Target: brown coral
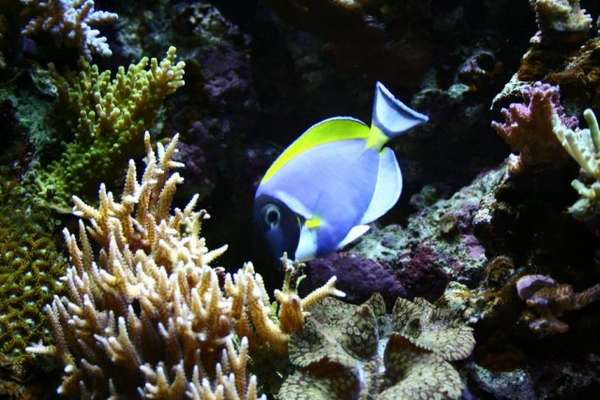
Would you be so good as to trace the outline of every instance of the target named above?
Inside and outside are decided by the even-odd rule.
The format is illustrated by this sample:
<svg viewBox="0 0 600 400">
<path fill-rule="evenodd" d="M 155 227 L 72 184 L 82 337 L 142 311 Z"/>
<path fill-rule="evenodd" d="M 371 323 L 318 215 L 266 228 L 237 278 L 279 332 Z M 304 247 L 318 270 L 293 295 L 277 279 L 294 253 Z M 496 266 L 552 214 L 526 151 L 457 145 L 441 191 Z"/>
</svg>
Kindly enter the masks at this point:
<svg viewBox="0 0 600 400">
<path fill-rule="evenodd" d="M 279 399 L 291 400 L 364 399 L 455 399 L 460 397 L 463 386 L 459 375 L 445 357 L 455 360 L 467 357 L 473 349 L 474 343 L 471 329 L 453 319 L 447 312 L 437 309 L 422 299 L 414 303 L 399 299 L 395 307 L 395 318 L 385 314 L 385 304 L 381 296 L 376 295 L 360 306 L 343 303 L 331 298 L 325 299 L 312 310 L 303 330 L 292 336 L 289 346 L 290 361 L 299 368 L 286 379 L 278 395 Z M 419 320 L 423 327 L 420 335 L 414 335 L 414 320 Z"/>
<path fill-rule="evenodd" d="M 524 316 L 528 321 L 529 328 L 542 336 L 563 333 L 569 330 L 568 324 L 560 320 L 561 316 L 570 311 L 578 310 L 592 303 L 600 300 L 600 283 L 581 292 L 575 292 L 574 288 L 568 284 L 559 284 L 552 278 L 542 275 L 525 275 L 517 281 L 516 286 L 519 297 L 526 302 L 527 306 L 534 311 L 537 317 Z"/>
<path fill-rule="evenodd" d="M 301 300 L 287 285 L 276 296 L 281 305 L 278 323 L 270 320 L 276 317 L 265 304 L 269 304 L 260 275 L 255 274 L 250 263 L 234 277 L 226 277 L 231 296 L 221 289 L 216 271 L 209 264 L 226 250 L 226 245 L 210 252 L 200 234 L 202 220 L 209 218 L 205 211 L 195 212 L 196 195 L 183 210 L 177 208 L 171 213 L 171 204 L 178 184 L 182 182 L 180 175 L 171 171 L 183 165 L 172 160 L 177 142 L 177 135 L 166 146 L 158 145 L 158 152 L 153 151 L 146 133 L 146 168 L 139 183 L 135 164 L 130 161 L 120 202 L 102 185 L 99 192 L 99 205 L 96 209 L 74 196 L 74 213 L 89 223 L 79 222 L 79 240 L 65 228 L 66 242 L 70 257 L 70 265 L 64 278 L 68 297 L 56 297 L 48 310 L 55 343 L 55 347 L 33 346 L 29 351 L 57 355 L 67 367 L 58 393 L 95 398 L 133 398 L 180 399 L 185 397 L 199 399 L 256 399 L 256 379 L 247 375 L 248 339 L 242 338 L 239 350 L 234 349 L 234 328 L 246 327 L 243 333 L 253 334 L 254 326 L 259 334 L 250 337 L 264 339 L 276 348 L 287 344 L 287 334 L 301 328 L 304 320 L 304 309 L 323 297 L 336 292 L 332 283 Z M 285 315 L 284 309 L 297 314 L 290 318 Z M 261 335 L 260 323 L 267 334 Z"/>
</svg>

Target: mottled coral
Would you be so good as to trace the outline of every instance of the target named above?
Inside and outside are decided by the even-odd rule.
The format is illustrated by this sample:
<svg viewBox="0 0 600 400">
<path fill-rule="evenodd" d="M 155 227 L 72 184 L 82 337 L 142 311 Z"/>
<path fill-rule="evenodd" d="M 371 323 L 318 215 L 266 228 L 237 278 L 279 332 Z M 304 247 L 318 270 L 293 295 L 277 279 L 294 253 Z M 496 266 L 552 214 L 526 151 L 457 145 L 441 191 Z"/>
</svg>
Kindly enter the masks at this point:
<svg viewBox="0 0 600 400">
<path fill-rule="evenodd" d="M 597 284 L 587 289 L 580 292 L 575 292 L 574 288 L 568 284 L 560 284 L 550 277 L 542 275 L 525 275 L 518 280 L 516 286 L 520 298 L 525 301 L 528 307 L 534 311 L 535 316 L 525 314 L 522 318 L 527 321 L 530 329 L 542 336 L 563 333 L 569 330 L 569 325 L 565 322 L 559 319 L 565 313 L 571 311 L 578 310 L 592 303 L 600 300 L 600 284 Z"/>
<path fill-rule="evenodd" d="M 81 71 L 68 73 L 64 76 L 55 73 L 55 83 L 58 89 L 59 97 L 56 113 L 66 120 L 59 122 L 59 128 L 72 134 L 72 140 L 68 142 L 60 158 L 46 166 L 33 171 L 37 186 L 33 191 L 49 205 L 62 211 L 67 211 L 69 198 L 72 193 L 82 195 L 93 190 L 101 180 L 106 181 L 115 176 L 115 172 L 124 167 L 128 156 L 139 152 L 144 130 L 152 124 L 164 99 L 185 84 L 183 80 L 185 63 L 175 61 L 176 49 L 171 47 L 162 61 L 145 58 L 126 69 L 121 66 L 113 79 L 110 71 L 99 72 L 98 66 L 82 61 Z"/>
<path fill-rule="evenodd" d="M 574 129 L 563 122 L 558 116 L 553 116 L 552 121 L 553 127 L 553 131 L 560 143 L 568 153 L 580 166 L 584 176 L 583 181 L 576 179 L 571 184 L 581 197 L 578 201 L 569 208 L 569 212 L 577 218 L 584 219 L 591 217 L 597 213 L 598 201 L 600 197 L 600 130 L 595 116 L 592 110 L 588 109 L 583 113 L 589 129 Z M 591 183 L 583 183 L 591 179 Z"/>
<path fill-rule="evenodd" d="M 32 346 L 30 352 L 54 354 L 67 366 L 58 393 L 88 397 L 179 399 L 185 397 L 199 399 L 257 399 L 256 378 L 247 376 L 248 338 L 242 338 L 238 353 L 233 349 L 234 330 L 253 333 L 253 326 L 259 337 L 274 346 L 286 346 L 288 334 L 302 328 L 306 310 L 328 294 L 339 294 L 333 287 L 334 280 L 301 300 L 291 287 L 291 270 L 281 290 L 274 293 L 281 306 L 276 323 L 260 275 L 255 274 L 250 263 L 236 274 L 225 278 L 227 290 L 220 289 L 219 269 L 210 268 L 210 262 L 225 252 L 227 245 L 210 252 L 200 234 L 202 220 L 208 218 L 206 211 L 194 212 L 198 196 L 194 196 L 185 208 L 170 211 L 177 185 L 182 182 L 181 176 L 172 170 L 183 165 L 172 160 L 177 145 L 177 135 L 166 146 L 158 145 L 158 152 L 153 151 L 146 133 L 146 168 L 139 183 L 135 163 L 130 161 L 120 202 L 102 185 L 99 192 L 99 208 L 94 208 L 75 196 L 74 213 L 90 223 L 79 222 L 79 240 L 65 228 L 66 243 L 70 257 L 70 265 L 64 278 L 68 294 L 64 297 L 56 297 L 47 309 L 56 346 Z"/>
<path fill-rule="evenodd" d="M 513 150 L 518 151 L 519 155 L 511 155 L 509 166 L 511 172 L 518 173 L 528 169 L 538 169 L 559 165 L 569 158 L 554 137 L 552 121 L 554 115 L 561 120 L 564 125 L 572 128 L 576 126 L 578 122 L 576 118 L 565 116 L 560 101 L 559 88 L 551 85 L 537 82 L 520 90 L 526 103 L 512 103 L 508 109 L 504 108 L 501 111 L 505 119 L 504 123 L 492 122 L 492 126 L 503 139 L 510 145 Z"/>
<path fill-rule="evenodd" d="M 53 293 L 60 293 L 62 283 L 57 279 L 64 274 L 66 263 L 52 237 L 52 218 L 48 214 L 37 208 L 23 202 L 23 190 L 15 180 L 3 174 L 0 178 L 0 295 L 3 299 L 0 303 L 0 354 L 10 357 L 15 363 L 25 356 L 25 348 L 30 342 L 47 339 L 49 334 L 43 309 L 44 305 L 51 300 Z"/>
<path fill-rule="evenodd" d="M 23 29 L 22 33 L 26 35 L 45 34 L 49 33 L 59 46 L 68 46 L 78 48 L 80 52 L 86 59 L 91 60 L 94 53 L 106 57 L 113 55 L 105 37 L 101 36 L 99 31 L 93 27 L 115 21 L 119 16 L 114 13 L 95 10 L 94 0 L 48 0 L 44 1 L 34 0 L 20 0 L 26 7 L 26 12 L 33 17 Z"/>
<path fill-rule="evenodd" d="M 471 329 L 451 318 L 447 312 L 437 309 L 422 299 L 414 303 L 399 299 L 394 308 L 394 317 L 385 314 L 385 304 L 381 296 L 376 295 L 358 307 L 332 299 L 326 299 L 312 310 L 304 330 L 292 336 L 289 347 L 290 360 L 298 369 L 287 378 L 278 394 L 278 398 L 283 400 L 336 399 L 348 398 L 359 399 L 458 399 L 462 392 L 463 384 L 458 373 L 448 361 L 468 357 L 475 344 Z"/>
</svg>

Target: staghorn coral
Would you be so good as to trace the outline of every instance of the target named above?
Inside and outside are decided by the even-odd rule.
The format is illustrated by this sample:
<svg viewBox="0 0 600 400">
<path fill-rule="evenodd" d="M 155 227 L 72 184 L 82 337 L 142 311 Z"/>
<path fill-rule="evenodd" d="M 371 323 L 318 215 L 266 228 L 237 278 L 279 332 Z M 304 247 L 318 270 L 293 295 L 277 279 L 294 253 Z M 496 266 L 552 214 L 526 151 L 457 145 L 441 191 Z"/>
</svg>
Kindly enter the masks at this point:
<svg viewBox="0 0 600 400">
<path fill-rule="evenodd" d="M 456 399 L 460 397 L 463 385 L 457 372 L 448 361 L 466 358 L 471 352 L 475 344 L 471 329 L 457 321 L 446 311 L 440 310 L 420 298 L 414 303 L 399 298 L 391 316 L 385 314 L 385 304 L 381 295 L 375 295 L 359 307 L 330 298 L 324 300 L 312 310 L 303 330 L 292 336 L 289 346 L 289 359 L 298 369 L 287 378 L 278 394 L 278 398 L 283 400 L 336 399 L 346 398 L 361 399 Z"/>
<path fill-rule="evenodd" d="M 297 287 L 303 278 L 303 276 L 298 277 L 292 264 L 284 254 L 283 262 L 285 274 L 282 290 L 275 290 L 274 295 L 279 310 L 277 314 L 272 311 L 272 303 L 266 290 L 261 276 L 255 273 L 252 264 L 248 263 L 240 270 L 232 275 L 228 274 L 225 279 L 225 291 L 232 300 L 231 315 L 236 322 L 235 327 L 236 333 L 240 336 L 248 337 L 252 344 L 266 343 L 279 354 L 287 352 L 288 342 L 291 334 L 302 330 L 307 310 L 327 296 L 335 296 L 342 297 L 346 294 L 339 290 L 335 289 L 336 277 L 332 277 L 324 284 L 301 299 L 297 292 Z"/>
<path fill-rule="evenodd" d="M 592 303 L 600 300 L 600 283 L 580 292 L 576 292 L 570 284 L 560 284 L 550 277 L 542 275 L 525 275 L 517 281 L 516 286 L 519 297 L 526 302 L 527 306 L 534 311 L 535 317 L 526 312 L 522 318 L 527 321 L 530 329 L 542 336 L 563 333 L 569 331 L 569 325 L 559 319 L 564 313 L 580 309 Z"/>
<path fill-rule="evenodd" d="M 53 293 L 60 293 L 62 285 L 58 278 L 63 275 L 66 263 L 54 242 L 52 235 L 52 218 L 40 209 L 22 202 L 23 190 L 16 180 L 1 173 L 0 178 L 0 295 L 3 299 L 0 303 L 0 354 L 7 357 L 15 363 L 21 363 L 26 356 L 25 347 L 31 342 L 48 338 L 49 332 L 47 328 L 43 307 L 51 300 Z"/>
<path fill-rule="evenodd" d="M 504 108 L 501 111 L 505 119 L 504 123 L 493 121 L 492 126 L 497 132 L 514 150 L 518 151 L 519 155 L 511 155 L 509 162 L 509 170 L 514 173 L 518 173 L 528 168 L 537 169 L 561 164 L 568 158 L 558 142 L 554 139 L 552 120 L 555 115 L 563 124 L 571 128 L 577 126 L 578 122 L 576 118 L 565 116 L 560 101 L 559 87 L 536 82 L 534 84 L 521 89 L 521 93 L 526 103 L 511 103 L 508 109 Z"/>
<path fill-rule="evenodd" d="M 157 153 L 151 148 L 149 134 L 145 134 L 146 168 L 139 183 L 135 163 L 130 161 L 120 202 L 101 184 L 99 205 L 96 209 L 74 196 L 74 213 L 90 223 L 79 222 L 79 240 L 65 228 L 64 232 L 71 262 L 64 279 L 67 297 L 56 297 L 47 309 L 56 346 L 33 345 L 29 350 L 35 353 L 51 353 L 67 365 L 59 393 L 87 398 L 224 399 L 257 399 L 256 378 L 247 376 L 247 361 L 250 341 L 243 337 L 236 353 L 233 332 L 247 315 L 244 311 L 248 303 L 255 306 L 248 320 L 243 321 L 259 328 L 261 321 L 276 334 L 301 329 L 305 310 L 323 297 L 336 292 L 332 283 L 301 299 L 289 288 L 291 271 L 282 290 L 275 294 L 281 305 L 278 324 L 271 321 L 271 309 L 262 303 L 263 293 L 259 289 L 262 279 L 249 264 L 234 276 L 228 275 L 229 291 L 223 291 L 219 285 L 218 269 L 211 268 L 210 263 L 226 251 L 227 245 L 210 252 L 200 234 L 202 220 L 209 218 L 205 211 L 195 212 L 196 194 L 183 210 L 176 208 L 172 214 L 169 209 L 177 187 L 183 180 L 173 169 L 183 165 L 172 160 L 178 139 L 176 135 L 165 147 L 159 144 Z"/>
<path fill-rule="evenodd" d="M 49 33 L 59 46 L 76 47 L 87 60 L 91 60 L 94 53 L 106 57 L 113 55 L 105 37 L 101 36 L 99 31 L 93 27 L 115 21 L 119 16 L 114 13 L 95 10 L 94 0 L 48 0 L 44 1 L 34 0 L 20 0 L 26 8 L 26 13 L 33 17 L 22 30 L 23 35 L 32 35 Z"/>
<path fill-rule="evenodd" d="M 573 128 L 565 124 L 563 120 L 554 114 L 552 118 L 553 131 L 560 143 L 568 153 L 580 166 L 584 177 L 583 181 L 592 180 L 592 182 L 588 184 L 578 179 L 572 181 L 573 188 L 577 191 L 581 198 L 569 208 L 569 212 L 578 219 L 586 219 L 596 214 L 600 195 L 600 160 L 598 155 L 600 154 L 600 130 L 595 115 L 591 109 L 584 110 L 584 117 L 588 125 L 588 129 Z"/>
<path fill-rule="evenodd" d="M 184 62 L 176 62 L 176 48 L 170 47 L 162 61 L 145 57 L 137 64 L 130 65 L 128 69 L 120 67 L 114 79 L 109 71 L 99 72 L 98 67 L 82 60 L 81 71 L 68 73 L 65 77 L 54 73 L 59 98 L 56 113 L 66 117 L 62 129 L 73 134 L 73 139 L 67 143 L 62 156 L 47 166 L 37 168 L 30 174 L 35 180 L 36 187 L 32 191 L 48 205 L 63 212 L 68 212 L 68 199 L 71 193 L 82 194 L 90 192 L 97 186 L 99 181 L 111 178 L 126 161 L 127 154 L 137 154 L 136 148 L 141 142 L 145 128 L 152 124 L 164 99 L 184 84 Z"/>
</svg>

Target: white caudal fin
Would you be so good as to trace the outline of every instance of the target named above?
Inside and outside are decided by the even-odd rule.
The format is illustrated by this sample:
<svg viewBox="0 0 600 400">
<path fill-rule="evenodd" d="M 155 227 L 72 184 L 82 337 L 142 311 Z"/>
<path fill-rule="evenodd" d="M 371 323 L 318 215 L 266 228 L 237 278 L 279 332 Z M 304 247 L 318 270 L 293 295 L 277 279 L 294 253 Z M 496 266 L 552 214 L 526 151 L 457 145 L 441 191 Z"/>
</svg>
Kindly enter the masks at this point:
<svg viewBox="0 0 600 400">
<path fill-rule="evenodd" d="M 386 147 L 380 153 L 377 181 L 376 182 L 374 192 L 368 207 L 360 222 L 362 224 L 366 224 L 374 221 L 383 215 L 396 204 L 399 198 L 402 190 L 402 175 L 396 158 L 394 153 L 391 149 Z"/>
<path fill-rule="evenodd" d="M 427 116 L 413 110 L 397 99 L 392 94 L 381 82 L 377 82 L 376 85 L 372 116 L 372 124 L 376 127 L 389 138 L 398 136 L 415 126 L 428 121 Z"/>
</svg>

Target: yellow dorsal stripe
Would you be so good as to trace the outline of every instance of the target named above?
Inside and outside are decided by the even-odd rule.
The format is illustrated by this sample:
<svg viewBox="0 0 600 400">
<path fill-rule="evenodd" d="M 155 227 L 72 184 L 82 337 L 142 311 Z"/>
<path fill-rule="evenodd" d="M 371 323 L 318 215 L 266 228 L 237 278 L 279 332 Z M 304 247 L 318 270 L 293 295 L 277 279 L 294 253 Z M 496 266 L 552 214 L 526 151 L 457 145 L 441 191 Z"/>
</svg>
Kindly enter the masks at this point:
<svg viewBox="0 0 600 400">
<path fill-rule="evenodd" d="M 370 131 L 368 126 L 358 120 L 347 117 L 337 117 L 328 119 L 314 125 L 306 131 L 287 148 L 275 161 L 267 171 L 262 180 L 262 184 L 269 180 L 278 171 L 293 158 L 317 146 L 331 142 L 356 139 L 368 139 Z"/>
</svg>

